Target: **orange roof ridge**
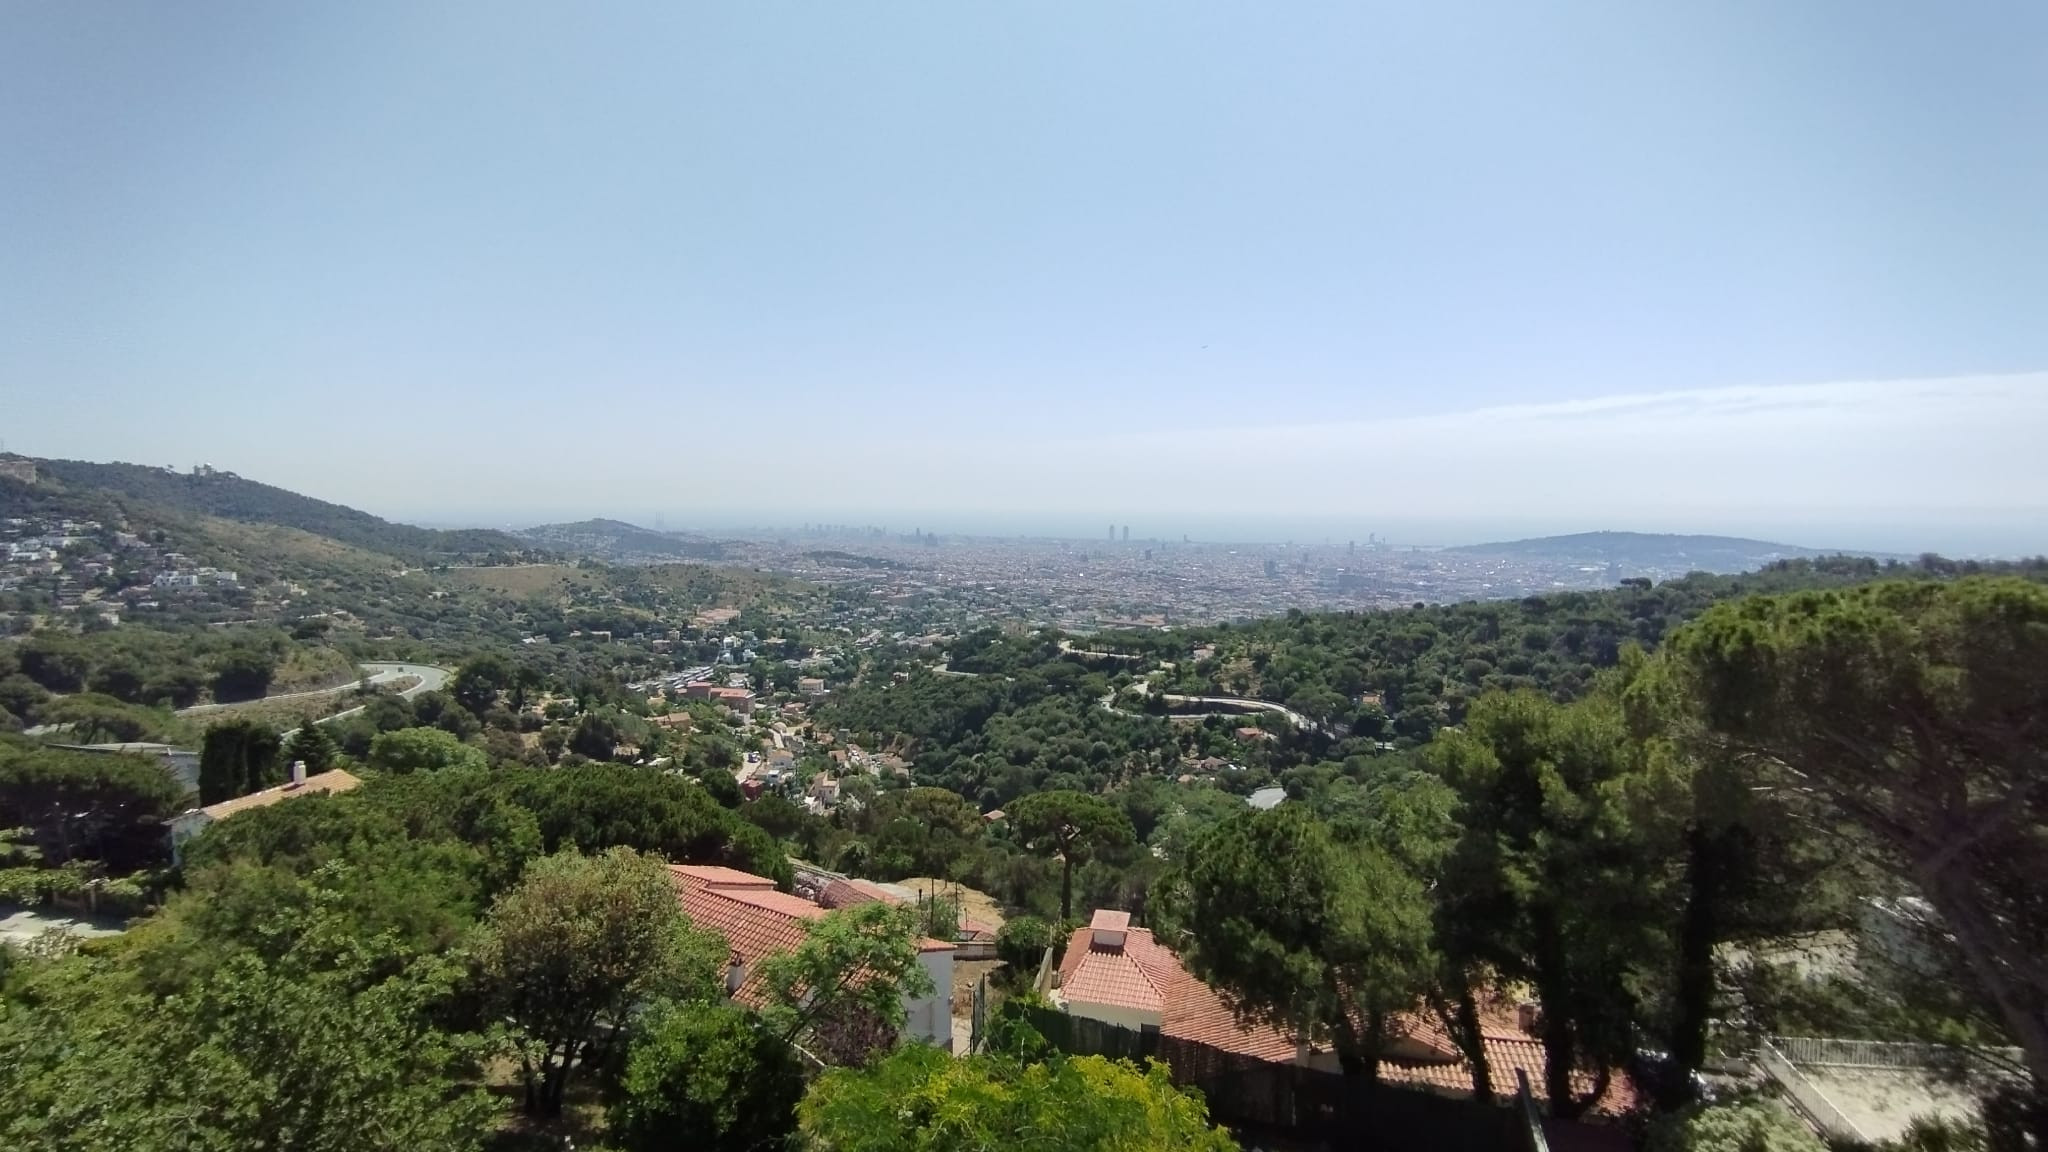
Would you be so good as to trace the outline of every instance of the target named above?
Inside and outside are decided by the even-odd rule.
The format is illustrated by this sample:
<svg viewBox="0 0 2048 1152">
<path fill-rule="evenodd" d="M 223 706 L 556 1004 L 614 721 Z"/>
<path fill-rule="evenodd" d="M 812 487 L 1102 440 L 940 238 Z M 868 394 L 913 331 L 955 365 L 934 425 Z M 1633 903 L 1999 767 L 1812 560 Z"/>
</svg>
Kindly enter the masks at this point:
<svg viewBox="0 0 2048 1152">
<path fill-rule="evenodd" d="M 289 782 L 199 808 L 208 817 L 218 820 L 244 810 L 268 806 L 288 797 L 301 794 L 331 794 L 349 791 L 360 785 L 361 780 L 345 770 L 337 768 L 309 776 L 302 782 L 295 784 Z"/>
</svg>

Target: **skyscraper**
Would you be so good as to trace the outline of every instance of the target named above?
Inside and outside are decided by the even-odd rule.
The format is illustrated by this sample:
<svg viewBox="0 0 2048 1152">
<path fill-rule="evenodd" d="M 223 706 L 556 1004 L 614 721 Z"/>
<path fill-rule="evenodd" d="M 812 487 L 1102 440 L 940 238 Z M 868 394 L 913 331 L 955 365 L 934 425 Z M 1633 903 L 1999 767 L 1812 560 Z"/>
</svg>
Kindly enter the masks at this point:
<svg viewBox="0 0 2048 1152">
<path fill-rule="evenodd" d="M 1113 524 L 1109 526 L 1108 535 L 1109 540 L 1113 542 L 1116 540 L 1116 525 Z"/>
<path fill-rule="evenodd" d="M 1129 535 L 1130 529 L 1128 525 L 1122 526 L 1122 541 L 1127 543 L 1129 540 Z"/>
</svg>

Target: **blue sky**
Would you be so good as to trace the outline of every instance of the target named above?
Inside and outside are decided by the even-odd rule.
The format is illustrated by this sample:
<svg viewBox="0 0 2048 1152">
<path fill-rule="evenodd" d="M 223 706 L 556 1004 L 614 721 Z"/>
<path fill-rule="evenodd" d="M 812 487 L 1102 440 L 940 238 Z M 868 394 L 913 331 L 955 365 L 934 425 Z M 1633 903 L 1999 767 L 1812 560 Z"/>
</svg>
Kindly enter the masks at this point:
<svg viewBox="0 0 2048 1152">
<path fill-rule="evenodd" d="M 970 524 L 980 515 L 1177 526 L 1230 507 L 1352 523 L 1772 531 L 1878 525 L 1908 536 L 1975 516 L 2026 549 L 2048 549 L 2048 376 L 2048 5 L 1829 0 L 1651 4 L 1209 4 L 1169 3 L 893 4 L 55 4 L 14 6 L 0 44 L 0 437 L 28 454 L 219 465 L 395 517 L 492 520 L 605 512 L 701 524 L 869 511 Z M 1734 423 L 1670 421 L 1647 451 L 1616 413 L 1675 394 Z M 1758 388 L 1799 388 L 1783 404 L 1729 404 Z M 1945 397 L 1930 438 L 1925 397 Z"/>
</svg>

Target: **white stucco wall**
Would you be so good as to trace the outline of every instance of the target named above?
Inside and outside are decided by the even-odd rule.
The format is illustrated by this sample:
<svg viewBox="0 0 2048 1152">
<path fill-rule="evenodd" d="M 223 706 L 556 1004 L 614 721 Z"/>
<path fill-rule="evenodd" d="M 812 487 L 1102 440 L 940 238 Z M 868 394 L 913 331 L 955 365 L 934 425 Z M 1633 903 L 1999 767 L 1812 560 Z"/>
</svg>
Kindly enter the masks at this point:
<svg viewBox="0 0 2048 1152">
<path fill-rule="evenodd" d="M 934 992 L 929 996 L 906 1000 L 905 1036 L 951 1051 L 953 1039 L 951 1008 L 954 957 L 951 949 L 920 952 L 919 963 L 934 985 Z"/>
<path fill-rule="evenodd" d="M 1117 1026 L 1135 1030 L 1144 1027 L 1159 1027 L 1162 1023 L 1162 1013 L 1158 1011 L 1149 1011 L 1118 1005 L 1097 1004 L 1074 1000 L 1070 997 L 1060 997 L 1069 1015 L 1098 1020 Z"/>
<path fill-rule="evenodd" d="M 181 862 L 183 845 L 189 840 L 197 835 L 214 821 L 200 809 L 191 809 L 173 818 L 169 828 L 169 840 L 174 863 Z"/>
</svg>

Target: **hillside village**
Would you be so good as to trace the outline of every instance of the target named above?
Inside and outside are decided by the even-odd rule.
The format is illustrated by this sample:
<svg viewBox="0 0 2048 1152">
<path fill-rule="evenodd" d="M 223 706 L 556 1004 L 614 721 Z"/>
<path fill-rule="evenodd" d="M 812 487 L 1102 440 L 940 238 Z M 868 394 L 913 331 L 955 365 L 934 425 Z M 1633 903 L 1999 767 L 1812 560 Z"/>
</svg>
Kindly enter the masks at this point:
<svg viewBox="0 0 2048 1152">
<path fill-rule="evenodd" d="M 219 541 L 304 527 L 221 523 L 98 490 L 19 483 L 1 521 L 10 640 L 0 644 L 0 927 L 40 981 L 164 980 L 212 997 L 266 949 L 263 907 L 408 957 L 394 975 L 366 956 L 353 980 L 425 997 L 445 977 L 545 1053 L 527 1062 L 480 1061 L 484 1023 L 397 1018 L 343 985 L 304 1012 L 330 1012 L 352 1062 L 402 1050 L 465 1130 L 444 1146 L 469 1149 L 492 1123 L 550 1140 L 627 1132 L 679 1098 L 612 1070 L 609 1035 L 653 1061 L 654 1027 L 730 1034 L 771 1035 L 744 1087 L 784 1083 L 789 1094 L 759 1108 L 788 1134 L 799 1097 L 863 1090 L 861 1076 L 1131 1075 L 1124 1100 L 1199 1101 L 1198 1130 L 1335 1148 L 1386 1125 L 1481 1150 L 1633 1146 L 1704 1107 L 1817 1142 L 1903 1140 L 1916 1121 L 1964 1125 L 2024 1081 L 2021 1038 L 1975 995 L 1946 917 L 1869 850 L 1849 859 L 1800 830 L 1837 811 L 1774 798 L 1737 809 L 1747 840 L 1704 841 L 1686 818 L 1724 769 L 1678 741 L 1684 706 L 1623 691 L 1683 671 L 1684 639 L 1742 607 L 1905 612 L 1988 594 L 2031 612 L 2048 566 L 1824 559 L 1518 600 L 1074 635 L 1020 621 L 990 628 L 870 590 L 682 564 L 555 560 L 417 567 L 409 537 L 321 505 L 318 521 L 399 550 L 295 540 L 290 579 L 219 566 Z M 0 1015 L 50 1042 L 25 1066 L 91 1072 L 94 1050 L 56 1041 L 93 1021 L 28 999 Z M 1703 844 L 1779 885 L 1716 891 L 1717 934 L 1688 935 Z M 524 983 L 554 964 L 591 964 L 587 1024 L 567 1028 Z M 1532 806 L 1496 778 L 1557 771 L 1571 804 Z M 281 970 L 323 989 L 337 959 L 289 953 Z M 167 1037 L 206 1027 L 173 997 L 151 1001 Z M 1704 941 L 1714 1018 L 1683 992 Z M 555 917 L 618 908 L 587 940 Z M 1545 916 L 1575 925 L 1562 952 L 1537 932 Z M 412 1107 L 364 1087 L 363 1108 Z M 183 969 L 165 949 L 222 959 Z"/>
</svg>

